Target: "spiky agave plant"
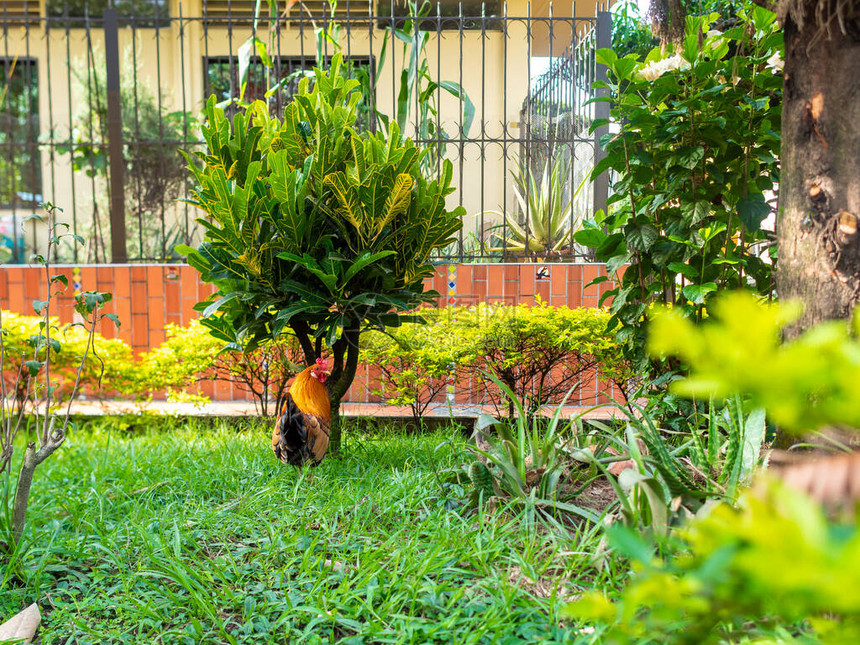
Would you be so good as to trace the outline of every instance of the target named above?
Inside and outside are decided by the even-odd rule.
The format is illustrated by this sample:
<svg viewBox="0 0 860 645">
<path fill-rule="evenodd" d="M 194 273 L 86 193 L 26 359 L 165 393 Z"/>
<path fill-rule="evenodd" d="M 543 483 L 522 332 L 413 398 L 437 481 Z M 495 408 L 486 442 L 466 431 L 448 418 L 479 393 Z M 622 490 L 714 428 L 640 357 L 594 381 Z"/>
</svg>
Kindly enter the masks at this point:
<svg viewBox="0 0 860 645">
<path fill-rule="evenodd" d="M 583 180 L 575 189 L 569 199 L 565 199 L 564 182 L 570 175 L 569 162 L 562 156 L 551 163 L 547 160 L 539 174 L 527 164 L 521 162 L 512 173 L 514 180 L 514 193 L 518 213 L 508 213 L 497 211 L 487 212 L 502 218 L 503 222 L 495 227 L 499 245 L 492 247 L 490 251 L 501 251 L 512 254 L 534 256 L 538 261 L 560 255 L 566 250 L 571 251 L 573 246 L 573 235 L 582 225 L 585 213 L 573 209 L 574 201 L 588 180 Z"/>
</svg>

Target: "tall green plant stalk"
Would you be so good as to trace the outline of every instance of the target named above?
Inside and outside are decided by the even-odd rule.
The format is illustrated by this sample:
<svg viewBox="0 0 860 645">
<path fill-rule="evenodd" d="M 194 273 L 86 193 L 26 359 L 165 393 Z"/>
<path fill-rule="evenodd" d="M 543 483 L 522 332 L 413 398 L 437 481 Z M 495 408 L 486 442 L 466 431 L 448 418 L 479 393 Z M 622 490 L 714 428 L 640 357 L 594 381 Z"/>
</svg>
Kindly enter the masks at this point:
<svg viewBox="0 0 860 645">
<path fill-rule="evenodd" d="M 101 307 L 111 300 L 111 293 L 85 292 L 75 296 L 75 311 L 82 316 L 83 322 L 74 323 L 87 329 L 87 342 L 76 371 L 75 381 L 69 396 L 64 415 L 54 409 L 54 393 L 57 386 L 53 384 L 51 375 L 52 355 L 61 351 L 61 344 L 52 334 L 56 329 L 50 318 L 51 304 L 60 291 L 54 291 L 61 284 L 68 289 L 68 280 L 64 274 L 51 275 L 50 257 L 63 238 L 71 238 L 77 243 L 83 243 L 83 238 L 63 231 L 68 231 L 69 225 L 56 222 L 57 206 L 45 203 L 46 219 L 36 214 L 26 219 L 45 223 L 48 231 L 48 243 L 45 255 L 35 255 L 30 259 L 43 267 L 47 286 L 46 299 L 33 301 L 34 311 L 43 318 L 39 333 L 30 338 L 34 357 L 21 363 L 15 389 L 22 378 L 26 380 L 26 399 L 23 405 L 14 407 L 9 401 L 5 378 L 0 380 L 0 472 L 8 475 L 3 509 L 8 509 L 10 488 L 8 484 L 16 437 L 22 428 L 34 427 L 38 441 L 28 441 L 25 448 L 15 490 L 5 547 L 10 554 L 15 551 L 23 536 L 30 493 L 36 469 L 64 443 L 70 423 L 71 406 L 78 394 L 84 369 L 91 355 L 104 366 L 96 352 L 94 342 L 96 325 L 105 316 L 119 324 L 115 314 L 100 314 Z M 4 371 L 6 356 L 4 341 L 4 334 L 0 333 L 0 374 Z"/>
</svg>

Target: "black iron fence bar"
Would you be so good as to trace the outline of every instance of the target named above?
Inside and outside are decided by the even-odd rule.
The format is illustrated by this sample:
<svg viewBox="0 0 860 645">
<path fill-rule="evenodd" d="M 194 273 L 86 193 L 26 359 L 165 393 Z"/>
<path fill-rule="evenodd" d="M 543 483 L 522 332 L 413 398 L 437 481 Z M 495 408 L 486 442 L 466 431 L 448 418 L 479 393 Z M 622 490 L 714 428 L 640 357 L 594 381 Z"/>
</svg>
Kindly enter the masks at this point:
<svg viewBox="0 0 860 645">
<path fill-rule="evenodd" d="M 127 261 L 126 241 L 124 173 L 123 140 L 120 87 L 118 27 L 116 10 L 111 8 L 104 11 L 104 29 L 107 87 L 107 104 L 109 147 L 109 164 L 111 195 L 110 214 L 111 260 L 117 264 Z"/>
<path fill-rule="evenodd" d="M 594 180 L 593 195 L 594 202 L 593 204 L 594 212 L 605 209 L 609 195 L 609 174 L 605 172 Z M 611 15 L 607 12 L 601 12 L 598 17 L 596 37 L 596 49 L 611 48 Z M 594 148 L 595 152 L 594 163 L 598 163 L 606 154 L 599 143 L 601 137 L 609 131 L 608 125 L 603 125 L 595 129 L 594 136 Z M 609 103 L 603 101 L 595 103 L 595 118 L 609 120 L 610 110 Z M 596 81 L 604 83 L 607 81 L 607 71 L 604 65 L 595 66 Z M 608 97 L 608 92 L 606 88 L 601 87 L 596 90 L 596 95 L 599 99 Z"/>
<path fill-rule="evenodd" d="M 135 15 L 133 1 L 129 17 L 109 8 L 100 16 L 70 17 L 67 4 L 62 15 L 35 16 L 25 22 L 24 41 L 29 55 L 31 33 L 44 26 L 46 83 L 48 127 L 41 137 L 31 136 L 29 144 L 10 137 L 0 140 L 0 149 L 14 152 L 31 145 L 30 164 L 42 166 L 39 150 L 46 153 L 51 195 L 56 195 L 58 161 L 69 164 L 71 223 L 77 235 L 88 218 L 78 208 L 91 208 L 92 245 L 87 261 L 108 261 L 99 196 L 108 193 L 111 255 L 115 261 L 129 254 L 142 261 L 174 258 L 169 240 L 167 202 L 163 191 L 156 211 L 144 210 L 141 200 L 144 190 L 139 173 L 124 174 L 123 151 L 135 160 L 148 151 L 177 147 L 193 149 L 202 143 L 183 116 L 179 131 L 165 129 L 165 120 L 158 119 L 156 136 L 145 136 L 141 126 L 143 93 L 137 71 L 139 45 L 155 53 L 156 108 L 159 115 L 167 111 L 162 81 L 162 34 L 171 29 L 177 40 L 173 61 L 178 57 L 178 85 L 171 95 L 174 109 L 179 101 L 183 115 L 189 113 L 189 99 L 200 92 L 186 78 L 186 53 L 202 52 L 204 59 L 204 86 L 209 82 L 210 39 L 222 40 L 226 29 L 229 96 L 239 96 L 235 33 L 258 35 L 258 26 L 274 32 L 273 70 L 264 70 L 267 78 L 282 79 L 282 26 L 288 23 L 298 39 L 301 68 L 308 69 L 316 57 L 305 54 L 306 37 L 314 28 L 341 25 L 343 52 L 351 58 L 358 49 L 370 51 L 371 111 L 377 107 L 377 87 L 374 35 L 380 30 L 389 38 L 386 64 L 391 65 L 392 120 L 397 116 L 398 61 L 397 38 L 405 19 L 390 1 L 389 15 L 375 13 L 373 0 L 368 0 L 368 13 L 355 13 L 348 2 L 345 14 L 332 15 L 325 6 L 319 18 L 301 11 L 295 16 L 261 14 L 253 24 L 235 13 L 231 0 L 226 0 L 227 16 L 209 14 L 204 1 L 202 16 L 187 16 L 180 2 L 177 16 L 164 16 L 161 4 L 154 3 L 154 16 Z M 469 248 L 462 232 L 455 249 L 439 257 L 463 260 L 509 257 L 508 207 L 511 203 L 508 175 L 516 148 L 521 149 L 519 165 L 527 168 L 541 151 L 566 146 L 571 163 L 567 190 L 573 190 L 579 166 L 577 145 L 599 155 L 595 145 L 600 134 L 588 135 L 587 124 L 607 105 L 587 106 L 592 95 L 590 83 L 600 72 L 593 59 L 594 48 L 610 41 L 611 19 L 605 9 L 592 17 L 577 17 L 571 3 L 571 16 L 560 15 L 550 2 L 547 15 L 535 16 L 529 2 L 524 15 L 510 16 L 506 2 L 496 6 L 491 16 L 485 3 L 479 12 L 464 12 L 462 3 L 457 16 L 443 16 L 440 2 L 434 14 L 414 22 L 413 28 L 436 38 L 436 106 L 431 128 L 422 126 L 417 116 L 423 108 L 417 89 L 405 118 L 417 143 L 449 150 L 435 158 L 438 173 L 443 156 L 454 157 L 460 206 L 469 193 L 477 243 Z M 529 90 L 517 128 L 512 128 L 508 108 L 510 44 L 518 38 L 513 29 L 525 29 L 526 81 L 532 86 L 534 39 L 549 37 L 548 69 L 560 74 L 547 74 Z M 477 116 L 470 132 L 464 129 L 467 106 L 465 92 L 457 93 L 457 118 L 443 117 L 443 74 L 443 52 L 453 46 L 460 54 L 455 77 L 462 89 L 467 65 L 471 79 L 479 56 L 482 73 L 468 86 Z M 54 114 L 51 50 L 58 25 L 65 39 L 68 125 Z M 129 28 L 132 43 L 131 98 L 122 93 L 118 29 Z M 489 100 L 489 82 L 502 87 L 500 128 L 492 125 Z M 73 116 L 82 103 L 72 98 L 75 77 L 85 81 L 84 102 L 91 117 L 77 124 Z M 73 71 L 72 46 L 79 33 L 86 47 L 87 73 Z M 566 110 L 576 127 L 561 138 L 546 128 Z M 183 203 L 178 226 L 186 243 L 196 235 L 188 205 Z M 530 185 L 527 181 L 524 220 L 526 255 L 534 235 L 530 219 Z M 90 205 L 78 203 L 83 163 L 88 164 Z M 98 72 L 97 46 L 93 36 L 103 30 L 107 73 Z M 488 42 L 501 38 L 502 60 L 494 59 L 497 77 L 488 64 Z M 134 253 L 126 252 L 126 214 L 136 224 Z M 500 164 L 502 172 L 501 188 L 490 199 L 487 180 Z M 495 230 L 486 217 L 494 198 L 505 215 Z M 597 181 L 593 189 L 593 209 L 604 202 L 609 183 Z M 5 57 L 9 59 L 10 22 L 3 7 Z M 108 131 L 96 131 L 93 116 L 106 110 Z M 571 46 L 559 55 L 555 39 L 570 32 Z M 154 246 L 143 230 L 157 220 L 158 240 Z M 277 111 L 288 95 L 275 90 L 270 101 Z M 422 52 L 415 46 L 406 49 L 416 67 Z M 186 48 L 186 39 L 202 34 L 202 44 Z M 571 242 L 559 257 L 579 255 Z M 134 102 L 129 113 L 117 109 L 120 101 Z M 322 39 L 323 57 L 332 54 L 328 40 Z M 443 122 L 456 125 L 451 135 L 444 132 Z M 571 210 L 569 233 L 572 241 L 575 214 Z M 179 195 L 188 198 L 188 184 L 183 182 Z M 13 243 L 13 259 L 24 261 Z M 494 250 L 490 239 L 498 240 L 501 250 Z M 253 60 L 250 68 L 260 69 L 261 61 Z M 151 49 L 146 34 L 153 34 L 154 45 Z M 105 163 L 105 176 L 96 172 Z M 13 206 L 14 228 L 19 223 Z M 471 182 L 476 172 L 482 181 Z M 368 41 L 357 45 L 364 33 Z M 471 54 L 465 55 L 467 38 Z"/>
</svg>

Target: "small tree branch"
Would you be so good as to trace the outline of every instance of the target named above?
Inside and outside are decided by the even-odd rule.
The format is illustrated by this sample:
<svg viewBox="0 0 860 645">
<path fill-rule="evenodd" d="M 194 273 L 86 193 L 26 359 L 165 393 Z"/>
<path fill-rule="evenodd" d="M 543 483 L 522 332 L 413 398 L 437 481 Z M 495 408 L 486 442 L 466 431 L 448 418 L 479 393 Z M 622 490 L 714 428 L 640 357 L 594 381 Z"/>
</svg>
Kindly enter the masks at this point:
<svg viewBox="0 0 860 645">
<path fill-rule="evenodd" d="M 315 361 L 319 356 L 319 353 L 315 351 L 314 345 L 311 341 L 311 330 L 308 324 L 304 322 L 295 322 L 290 325 L 298 340 L 304 354 L 305 360 L 307 365 L 313 365 Z"/>
<path fill-rule="evenodd" d="M 358 364 L 359 352 L 360 321 L 355 319 L 345 327 L 341 336 L 333 347 L 334 359 L 334 365 L 331 376 L 332 384 L 330 388 L 330 395 L 333 401 L 339 401 L 345 394 L 354 379 Z"/>
</svg>

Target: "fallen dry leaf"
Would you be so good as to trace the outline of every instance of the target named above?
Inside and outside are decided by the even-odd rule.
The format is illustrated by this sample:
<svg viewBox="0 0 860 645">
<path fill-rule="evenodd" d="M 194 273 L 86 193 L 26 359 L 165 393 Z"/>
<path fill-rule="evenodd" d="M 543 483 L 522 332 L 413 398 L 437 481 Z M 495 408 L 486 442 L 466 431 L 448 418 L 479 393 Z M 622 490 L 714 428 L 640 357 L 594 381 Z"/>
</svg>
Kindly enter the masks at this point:
<svg viewBox="0 0 860 645">
<path fill-rule="evenodd" d="M 635 468 L 635 462 L 632 460 L 625 460 L 621 461 L 612 462 L 607 469 L 609 473 L 616 476 L 620 475 L 621 472 L 627 469 Z"/>
<path fill-rule="evenodd" d="M 34 603 L 11 618 L 0 626 L 0 641 L 10 641 L 19 642 L 24 644 L 31 643 L 40 624 L 41 620 L 41 616 L 38 606 Z"/>
</svg>

